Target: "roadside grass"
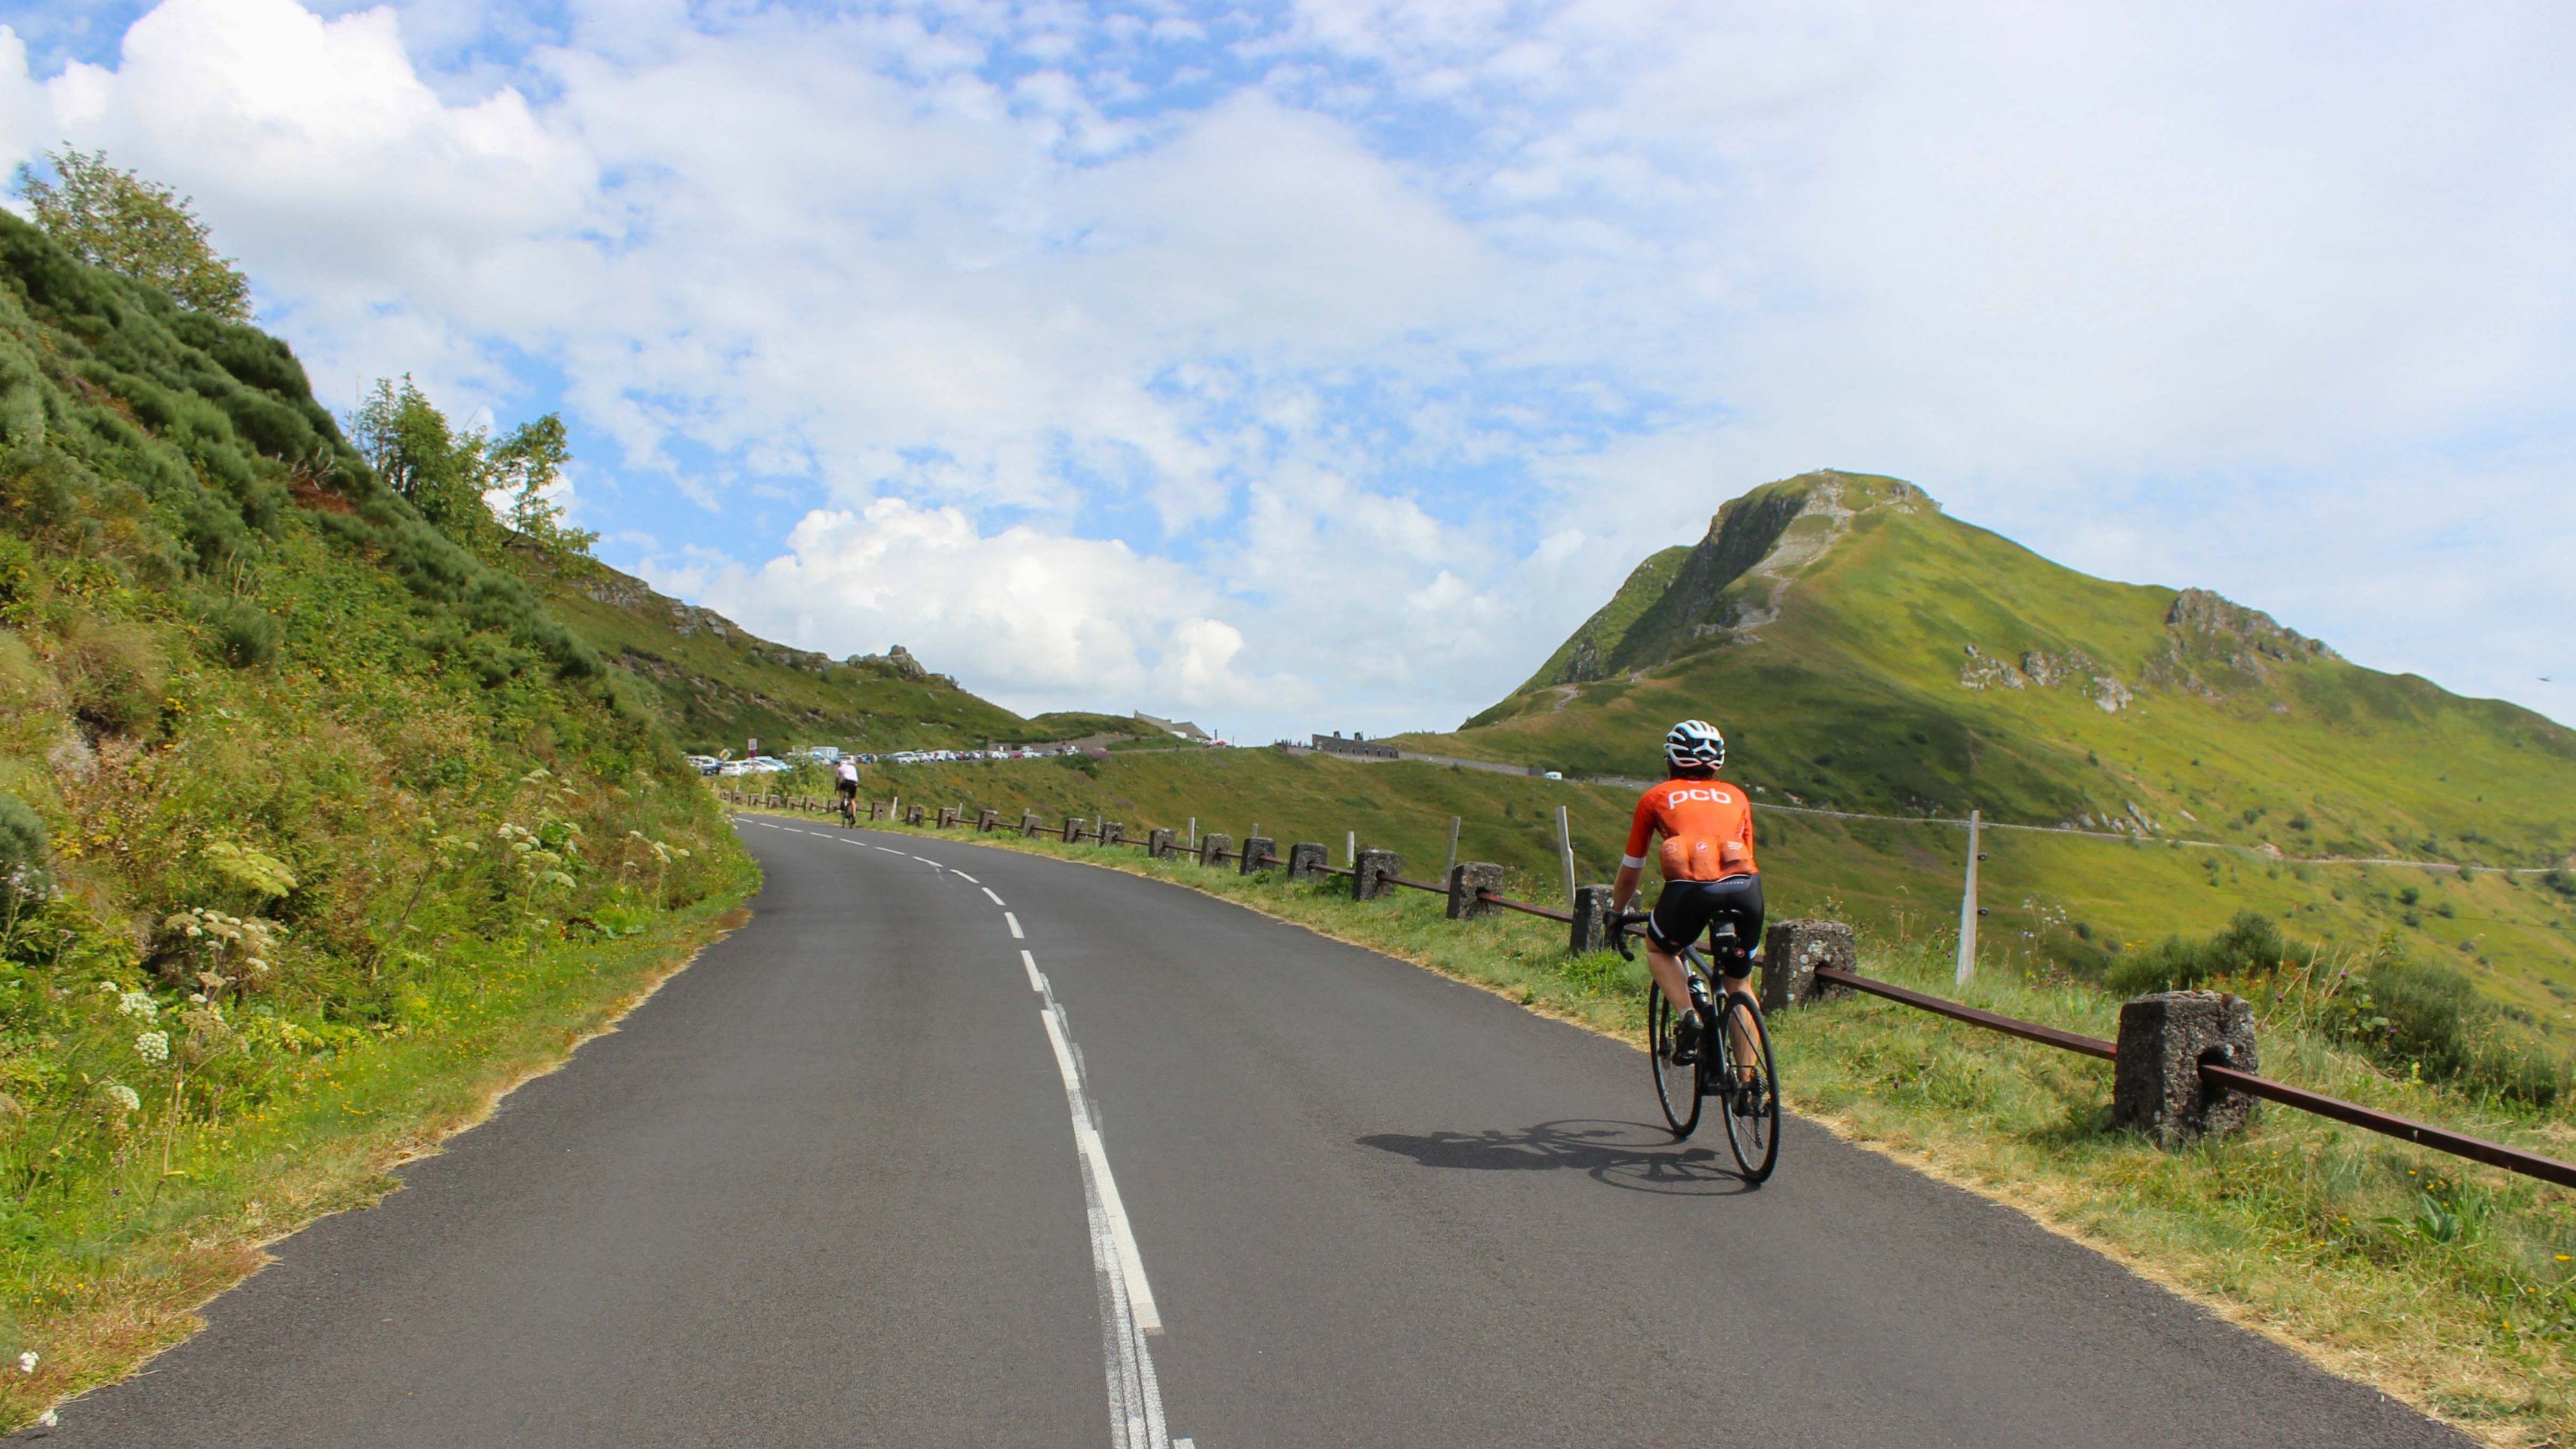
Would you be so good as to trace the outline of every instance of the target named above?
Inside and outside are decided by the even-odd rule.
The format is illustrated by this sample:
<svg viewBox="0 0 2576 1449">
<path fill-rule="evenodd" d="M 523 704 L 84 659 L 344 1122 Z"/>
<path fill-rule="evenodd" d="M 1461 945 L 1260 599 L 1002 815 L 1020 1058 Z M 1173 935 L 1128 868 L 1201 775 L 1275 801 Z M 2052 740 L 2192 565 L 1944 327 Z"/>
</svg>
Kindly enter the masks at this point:
<svg viewBox="0 0 2576 1449">
<path fill-rule="evenodd" d="M 1840 1135 L 2015 1209 L 2343 1375 L 2367 1382 L 2501 1445 L 2535 1446 L 2576 1441 L 2576 1194 L 2268 1104 L 2245 1135 L 2171 1154 L 2109 1125 L 2110 1065 L 2008 1038 L 1865 996 L 1790 1013 L 1773 1024 L 1792 1108 Z M 1494 990 L 1536 1011 L 1640 1044 L 1643 968 L 1612 955 L 1565 957 L 1561 926 L 1522 916 L 1448 923 L 1439 897 L 1405 890 L 1382 902 L 1351 902 L 1344 881 L 1300 884 L 1042 838 L 897 827 L 901 832 L 1051 855 L 1171 881 Z M 2534 1110 L 2389 1073 L 2317 1031 L 2293 991 L 2256 1000 L 2265 1074 L 2382 1109 L 2563 1157 L 2576 1155 L 2576 1109 Z M 2116 1036 L 2119 1000 L 2081 981 L 1988 969 L 1966 990 L 1953 988 L 1947 948 L 1862 923 L 1863 970 L 1875 976 L 2012 1015 L 2105 1037 Z M 1639 1063 L 1639 1116 L 1651 1118 L 1649 1082 Z"/>
<path fill-rule="evenodd" d="M 56 1400 L 117 1379 L 202 1326 L 197 1309 L 265 1264 L 263 1246 L 327 1214 L 370 1205 L 400 1185 L 391 1171 L 484 1119 L 507 1091 L 563 1064 L 582 1042 L 612 1026 L 716 937 L 739 924 L 748 878 L 619 939 L 552 944 L 530 953 L 507 941 L 458 952 L 440 973 L 423 979 L 402 1024 L 299 1062 L 259 1109 L 205 1120 L 178 1135 L 165 1172 L 156 1127 L 121 1128 L 107 1169 L 63 1178 L 8 1202 L 0 1249 L 0 1359 L 38 1351 L 35 1371 L 0 1373 L 0 1422 L 22 1426 Z"/>
</svg>

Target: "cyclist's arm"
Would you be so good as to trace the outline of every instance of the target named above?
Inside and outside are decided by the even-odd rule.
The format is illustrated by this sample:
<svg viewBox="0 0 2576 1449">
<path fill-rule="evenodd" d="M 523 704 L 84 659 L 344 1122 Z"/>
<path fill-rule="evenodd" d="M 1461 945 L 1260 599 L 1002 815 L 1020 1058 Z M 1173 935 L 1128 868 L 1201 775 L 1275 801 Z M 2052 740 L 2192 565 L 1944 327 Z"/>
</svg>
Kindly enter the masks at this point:
<svg viewBox="0 0 2576 1449">
<path fill-rule="evenodd" d="M 1651 841 L 1656 826 L 1651 794 L 1641 798 L 1634 816 L 1621 867 L 1614 881 L 1612 904 L 1613 913 L 1624 911 L 1637 894 L 1642 874 L 1645 852 Z"/>
</svg>

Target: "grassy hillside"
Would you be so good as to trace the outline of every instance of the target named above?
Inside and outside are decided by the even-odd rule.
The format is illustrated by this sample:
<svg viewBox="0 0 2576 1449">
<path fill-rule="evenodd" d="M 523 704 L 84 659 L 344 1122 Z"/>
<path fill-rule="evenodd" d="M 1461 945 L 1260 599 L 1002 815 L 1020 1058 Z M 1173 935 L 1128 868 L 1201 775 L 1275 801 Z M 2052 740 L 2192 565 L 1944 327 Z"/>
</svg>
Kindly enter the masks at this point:
<svg viewBox="0 0 2576 1449">
<path fill-rule="evenodd" d="M 808 744 L 828 744 L 870 753 L 915 749 L 979 747 L 987 742 L 1038 743 L 1139 730 L 1135 720 L 1122 716 L 1059 712 L 1027 719 L 960 688 L 953 678 L 931 672 L 899 646 L 885 655 L 840 659 L 769 642 L 711 611 L 664 596 L 630 575 L 585 561 L 567 569 L 528 563 L 545 601 L 691 752 L 743 751 L 753 737 L 770 753 Z"/>
<path fill-rule="evenodd" d="M 539 582 L 548 604 L 619 673 L 689 751 L 742 750 L 756 736 L 766 752 L 804 744 L 836 744 L 868 752 L 972 746 L 985 740 L 1030 738 L 1029 722 L 958 687 L 901 652 L 839 660 L 762 640 L 713 612 L 677 601 L 622 573 L 594 565 L 545 573 Z"/>
<path fill-rule="evenodd" d="M 656 723 L 514 575 L 435 530 L 368 473 L 275 338 L 174 308 L 155 293 L 74 263 L 39 233 L 0 215 L 0 898 L 0 1355 L 35 1352 L 39 1368 L 0 1383 L 0 1418 L 20 1422 L 54 1395 L 114 1374 L 185 1330 L 194 1302 L 257 1263 L 255 1244 L 315 1213 L 383 1191 L 385 1165 L 480 1111 L 494 1089 L 545 1065 L 673 964 L 751 884 L 749 864 Z"/>
</svg>

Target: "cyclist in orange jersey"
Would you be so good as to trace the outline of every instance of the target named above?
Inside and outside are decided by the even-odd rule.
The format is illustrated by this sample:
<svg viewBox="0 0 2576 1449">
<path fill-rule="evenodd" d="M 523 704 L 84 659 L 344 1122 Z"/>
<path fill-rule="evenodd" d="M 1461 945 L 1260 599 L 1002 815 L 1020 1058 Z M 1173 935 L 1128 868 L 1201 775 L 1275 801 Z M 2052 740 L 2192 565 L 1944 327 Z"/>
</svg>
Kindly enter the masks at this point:
<svg viewBox="0 0 2576 1449">
<path fill-rule="evenodd" d="M 1726 752 L 1722 735 L 1706 721 L 1686 720 L 1667 733 L 1664 749 L 1673 778 L 1646 791 L 1639 802 L 1613 893 L 1613 911 L 1623 911 L 1638 892 L 1648 846 L 1658 833 L 1663 837 L 1658 856 L 1665 884 L 1647 921 L 1648 958 L 1653 977 L 1677 1013 L 1675 1060 L 1690 1061 L 1705 1027 L 1690 998 L 1678 954 L 1719 921 L 1734 924 L 1734 940 L 1716 942 L 1712 954 L 1725 990 L 1750 998 L 1751 953 L 1760 938 L 1764 913 L 1749 800 L 1742 789 L 1717 777 Z M 1739 1062 L 1752 1060 L 1750 1039 L 1737 1042 Z"/>
</svg>

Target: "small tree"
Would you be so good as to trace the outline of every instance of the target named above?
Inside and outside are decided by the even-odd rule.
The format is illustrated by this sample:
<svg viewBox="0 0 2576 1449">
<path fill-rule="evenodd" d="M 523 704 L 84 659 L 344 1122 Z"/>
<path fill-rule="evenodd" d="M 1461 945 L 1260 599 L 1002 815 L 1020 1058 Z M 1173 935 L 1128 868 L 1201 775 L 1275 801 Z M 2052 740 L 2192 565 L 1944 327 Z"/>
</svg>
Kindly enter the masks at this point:
<svg viewBox="0 0 2576 1449">
<path fill-rule="evenodd" d="M 565 520 L 563 508 L 548 496 L 570 459 L 566 431 L 559 415 L 551 413 L 519 427 L 486 446 L 486 487 L 510 494 L 505 521 L 521 543 L 544 556 L 565 563 L 588 559 L 599 534 L 574 528 Z"/>
<path fill-rule="evenodd" d="M 125 275 L 160 290 L 184 307 L 238 321 L 251 320 L 249 279 L 229 260 L 214 251 L 206 225 L 192 212 L 192 199 L 109 164 L 104 151 L 85 153 L 67 146 L 46 156 L 57 180 L 48 183 L 23 163 L 16 174 L 17 191 L 28 203 L 39 226 L 79 259 Z"/>
<path fill-rule="evenodd" d="M 424 517 L 456 539 L 470 545 L 488 542 L 492 527 L 491 513 L 483 498 L 485 438 L 479 431 L 460 433 L 452 430 L 447 420 L 406 373 L 399 383 L 381 378 L 361 405 L 352 430 L 355 442 L 387 487 L 411 501 Z"/>
<path fill-rule="evenodd" d="M 452 537 L 489 555 L 502 542 L 517 542 L 558 561 L 586 561 L 598 534 L 573 528 L 547 493 L 559 482 L 570 455 L 565 427 L 558 414 L 547 414 L 494 439 L 481 429 L 455 430 L 407 374 L 398 383 L 381 378 L 361 406 L 352 428 L 354 440 L 388 487 L 412 501 L 422 514 Z M 504 518 L 512 537 L 505 540 L 497 529 L 490 494 L 507 494 Z"/>
</svg>

